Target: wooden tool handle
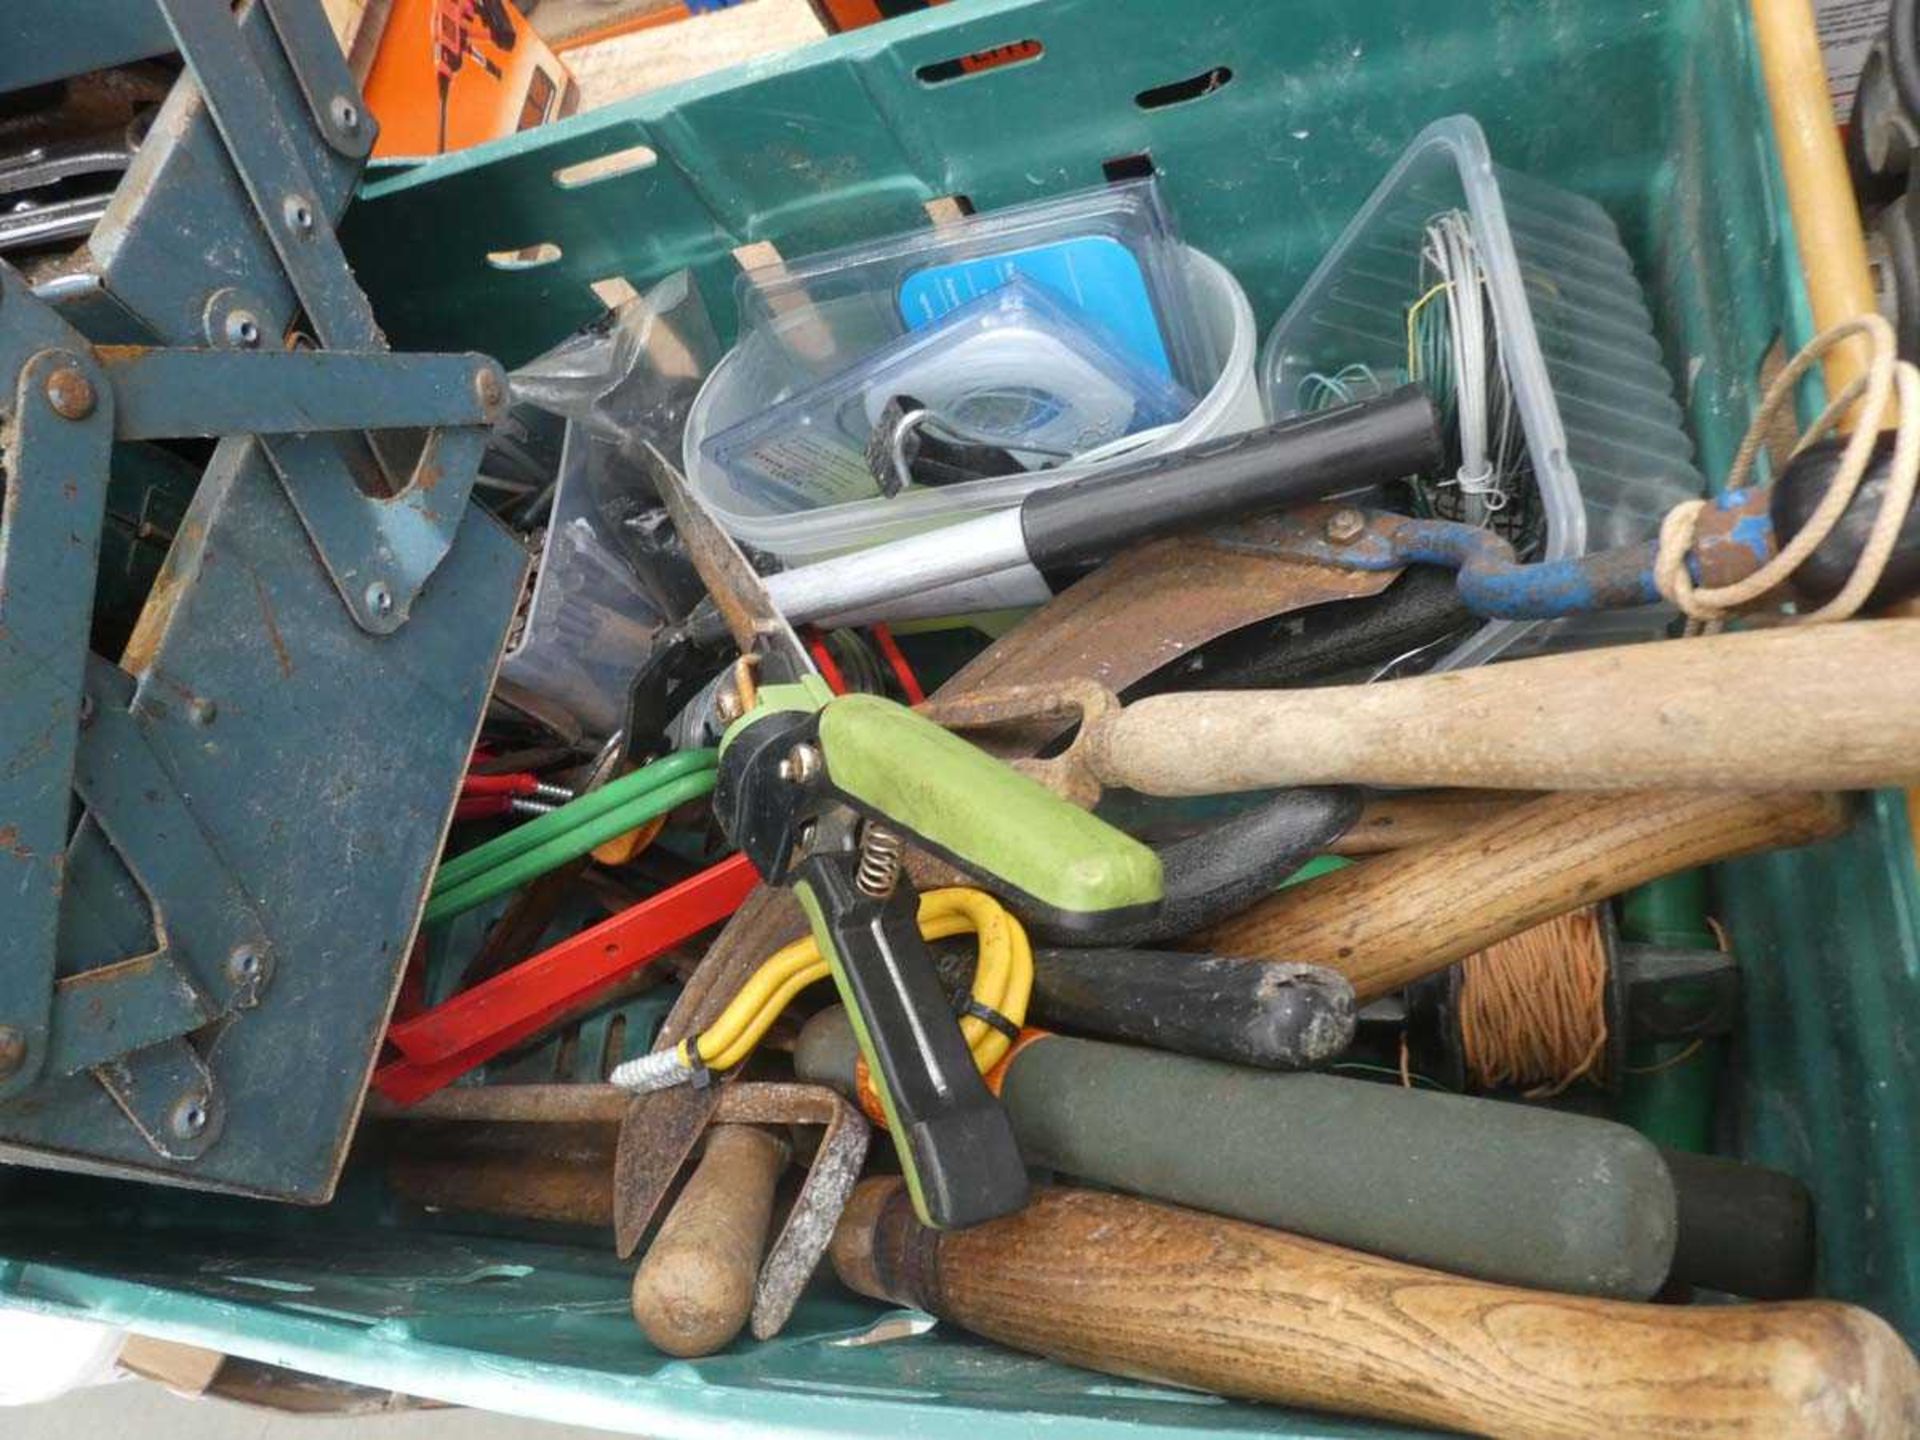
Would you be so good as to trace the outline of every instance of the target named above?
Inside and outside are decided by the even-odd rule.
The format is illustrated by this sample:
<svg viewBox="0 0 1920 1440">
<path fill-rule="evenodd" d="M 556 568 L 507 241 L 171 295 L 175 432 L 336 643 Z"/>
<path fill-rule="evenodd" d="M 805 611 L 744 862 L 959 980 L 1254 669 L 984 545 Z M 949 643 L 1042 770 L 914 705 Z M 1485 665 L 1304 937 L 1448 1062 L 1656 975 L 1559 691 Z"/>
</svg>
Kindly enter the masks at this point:
<svg viewBox="0 0 1920 1440">
<path fill-rule="evenodd" d="M 1822 794 L 1650 791 L 1619 794 L 1568 793 L 1541 797 L 1456 835 L 1387 854 L 1282 891 L 1197 937 L 1195 947 L 1218 953 L 1321 964 L 1347 975 L 1361 1002 L 1385 994 L 1546 919 L 1666 874 L 1758 850 L 1803 844 L 1839 833 L 1847 819 L 1840 799 Z"/>
<path fill-rule="evenodd" d="M 1511 1437 L 1859 1437 L 1892 1440 L 1920 1426 L 1920 1369 L 1894 1330 L 1864 1310 L 1829 1302 L 1685 1308 L 1561 1296 L 1460 1279 L 1240 1222 L 1099 1192 L 1043 1188 L 1021 1214 L 962 1231 L 935 1233 L 918 1225 L 898 1179 L 866 1181 L 844 1214 L 831 1254 L 842 1281 L 867 1296 L 920 1307 L 997 1341 L 1071 1364 L 1246 1398 Z"/>
<path fill-rule="evenodd" d="M 1419 793 L 1387 792 L 1367 795 L 1359 819 L 1327 848 L 1334 854 L 1353 857 L 1384 853 L 1446 837 L 1492 819 L 1538 797 L 1538 793 L 1455 789 Z"/>
<path fill-rule="evenodd" d="M 1727 788 L 1850 789 L 1908 783 L 1920 777 L 1920 622 L 1880 620 L 1600 649 L 1373 685 L 1291 691 L 1191 693 L 1148 698 L 1089 728 L 1088 756 L 1101 783 L 1162 795 L 1210 794 L 1302 784 L 1460 785 L 1517 789 Z"/>
<path fill-rule="evenodd" d="M 382 1151 L 388 1185 L 402 1198 L 437 1209 L 602 1227 L 612 1224 L 615 1126 L 603 1122 L 509 1123 L 465 1120 L 423 1121 L 389 1118 L 370 1132 L 369 1145 Z"/>
<path fill-rule="evenodd" d="M 668 1354 L 685 1357 L 709 1355 L 735 1338 L 749 1317 L 760 1260 L 766 1245 L 775 1184 L 788 1159 L 787 1142 L 768 1131 L 752 1125 L 718 1125 L 709 1129 L 706 1150 L 636 1272 L 632 1292 L 632 1313 L 649 1340 Z"/>
</svg>

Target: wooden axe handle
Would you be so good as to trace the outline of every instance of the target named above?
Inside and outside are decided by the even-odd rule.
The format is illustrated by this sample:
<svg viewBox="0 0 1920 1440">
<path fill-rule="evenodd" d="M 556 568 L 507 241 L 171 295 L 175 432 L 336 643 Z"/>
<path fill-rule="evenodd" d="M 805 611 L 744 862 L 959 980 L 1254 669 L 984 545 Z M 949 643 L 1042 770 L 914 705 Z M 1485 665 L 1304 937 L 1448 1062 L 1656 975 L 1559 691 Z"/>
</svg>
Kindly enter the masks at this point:
<svg viewBox="0 0 1920 1440">
<path fill-rule="evenodd" d="M 1196 946 L 1214 953 L 1321 964 L 1347 975 L 1362 1002 L 1389 992 L 1553 916 L 1676 871 L 1765 849 L 1803 844 L 1832 836 L 1846 826 L 1846 810 L 1838 797 L 1822 794 L 1650 791 L 1613 794 L 1571 792 L 1541 797 L 1445 838 L 1393 852 L 1286 889 L 1197 937 Z"/>
<path fill-rule="evenodd" d="M 1920 622 L 1882 620 L 1736 634 L 1579 652 L 1373 685 L 1286 691 L 1189 693 L 1148 698 L 1090 727 L 1086 754 L 1099 781 L 1159 795 L 1207 794 L 1307 784 L 1456 785 L 1521 789 L 1729 788 L 1856 789 L 1920 780 Z"/>
<path fill-rule="evenodd" d="M 1237 1221 L 1099 1192 L 1042 1188 L 1024 1212 L 962 1231 L 934 1232 L 918 1225 L 899 1179 L 863 1183 L 844 1215 L 831 1252 L 842 1281 L 868 1296 L 918 1307 L 1000 1342 L 1073 1365 L 1247 1398 L 1510 1437 L 1684 1437 L 1689 1440 L 1839 1436 L 1892 1440 L 1920 1426 L 1920 1377 L 1912 1354 L 1889 1325 L 1864 1310 L 1828 1301 L 1688 1308 L 1564 1296 L 1456 1278 Z"/>
</svg>

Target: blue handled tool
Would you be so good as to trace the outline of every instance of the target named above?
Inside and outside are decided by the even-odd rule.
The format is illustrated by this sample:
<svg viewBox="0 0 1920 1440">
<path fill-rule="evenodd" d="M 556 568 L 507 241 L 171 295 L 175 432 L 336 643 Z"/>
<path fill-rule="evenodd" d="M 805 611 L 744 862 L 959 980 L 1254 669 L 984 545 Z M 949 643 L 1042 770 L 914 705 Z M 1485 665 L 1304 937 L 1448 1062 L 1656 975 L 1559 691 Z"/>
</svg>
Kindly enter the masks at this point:
<svg viewBox="0 0 1920 1440">
<path fill-rule="evenodd" d="M 1557 619 L 1590 612 L 1653 604 L 1664 598 L 1656 581 L 1658 539 L 1574 558 L 1522 564 L 1506 540 L 1490 530 L 1454 522 L 1346 508 L 1327 513 L 1317 528 L 1301 528 L 1282 546 L 1288 553 L 1351 569 L 1384 570 L 1419 564 L 1455 570 L 1458 598 L 1474 614 L 1493 619 Z M 1700 518 L 1687 566 L 1696 586 L 1727 585 L 1759 570 L 1805 525 L 1839 462 L 1842 442 L 1825 440 L 1802 451 L 1773 486 L 1732 489 L 1713 499 Z M 1795 594 L 1803 600 L 1822 601 L 1838 591 L 1857 560 L 1886 489 L 1893 437 L 1879 441 L 1870 469 L 1838 524 L 1794 575 Z M 1920 590 L 1920 516 L 1909 512 L 1890 561 L 1867 604 L 1876 607 Z"/>
</svg>

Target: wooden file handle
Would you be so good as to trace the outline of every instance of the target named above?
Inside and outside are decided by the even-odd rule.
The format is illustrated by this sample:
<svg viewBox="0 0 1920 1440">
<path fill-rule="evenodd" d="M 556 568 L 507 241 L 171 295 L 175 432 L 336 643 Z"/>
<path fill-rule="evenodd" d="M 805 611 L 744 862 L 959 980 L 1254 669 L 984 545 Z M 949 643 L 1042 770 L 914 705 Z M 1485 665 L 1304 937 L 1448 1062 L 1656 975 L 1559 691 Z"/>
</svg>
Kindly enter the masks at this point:
<svg viewBox="0 0 1920 1440">
<path fill-rule="evenodd" d="M 1168 1381 L 1239 1397 L 1511 1437 L 1684 1437 L 1689 1440 L 1839 1436 L 1892 1440 L 1920 1426 L 1920 1370 L 1895 1331 L 1865 1310 L 1829 1302 L 1686 1308 L 1562 1296 L 1455 1278 L 1237 1221 L 1100 1192 L 1042 1188 L 1024 1212 L 962 1231 L 936 1233 L 918 1225 L 899 1179 L 865 1181 L 843 1216 L 831 1253 L 842 1282 L 869 1296 L 918 1307 L 1000 1342 L 1064 1362 L 1133 1378 Z"/>
<path fill-rule="evenodd" d="M 1881 620 L 1734 634 L 1586 651 L 1372 685 L 1285 691 L 1175 693 L 1141 700 L 1090 728 L 1086 754 L 1099 781 L 1159 795 L 1193 795 L 1307 784 L 1456 785 L 1518 789 L 1728 788 L 1850 789 L 1909 783 L 1920 777 L 1920 621 Z"/>
<path fill-rule="evenodd" d="M 756 1279 L 770 1224 L 775 1186 L 789 1156 L 787 1141 L 757 1126 L 728 1124 L 710 1127 L 703 1155 L 638 1268 L 632 1288 L 632 1313 L 649 1340 L 667 1353 L 684 1357 L 708 1355 L 727 1345 L 744 1326 L 751 1312 Z"/>
<path fill-rule="evenodd" d="M 1615 794 L 1571 792 L 1538 798 L 1452 836 L 1406 848 L 1282 890 L 1197 937 L 1196 946 L 1214 953 L 1321 964 L 1347 975 L 1362 1002 L 1389 992 L 1553 916 L 1676 871 L 1765 849 L 1803 844 L 1832 836 L 1847 824 L 1841 799 L 1825 794 L 1648 791 Z"/>
</svg>

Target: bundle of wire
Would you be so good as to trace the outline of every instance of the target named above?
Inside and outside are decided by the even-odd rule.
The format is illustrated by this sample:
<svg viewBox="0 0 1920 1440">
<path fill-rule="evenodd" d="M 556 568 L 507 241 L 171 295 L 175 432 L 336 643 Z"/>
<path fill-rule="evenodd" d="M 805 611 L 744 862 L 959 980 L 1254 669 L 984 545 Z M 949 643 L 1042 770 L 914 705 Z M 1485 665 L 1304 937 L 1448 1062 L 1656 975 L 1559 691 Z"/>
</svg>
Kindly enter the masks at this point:
<svg viewBox="0 0 1920 1440">
<path fill-rule="evenodd" d="M 613 781 L 444 863 L 436 873 L 425 913 L 427 924 L 448 919 L 528 882 L 713 790 L 718 752 L 711 749 L 681 751 Z"/>
<path fill-rule="evenodd" d="M 641 1093 L 686 1084 L 704 1072 L 732 1070 L 751 1054 L 779 1015 L 806 988 L 830 977 L 829 965 L 810 936 L 785 947 L 764 962 L 714 1024 L 691 1039 L 620 1065 L 609 1078 L 613 1084 Z M 978 960 L 971 988 L 973 1007 L 1002 1018 L 1014 1032 L 1024 1023 L 1034 978 L 1031 944 L 1021 924 L 989 894 L 969 887 L 953 887 L 925 892 L 919 899 L 918 924 L 923 938 L 932 941 L 972 932 L 978 936 Z M 972 1013 L 957 1021 L 978 1069 L 986 1074 L 1004 1058 L 1013 1041 L 1007 1032 Z"/>
<path fill-rule="evenodd" d="M 1499 529 L 1524 557 L 1533 520 L 1531 470 L 1525 435 L 1509 384 L 1499 338 L 1499 328 L 1468 215 L 1448 210 L 1427 222 L 1420 257 L 1419 294 L 1406 316 L 1407 373 L 1436 399 L 1456 452 L 1456 475 L 1422 488 L 1422 497 L 1440 517 Z"/>
<path fill-rule="evenodd" d="M 1596 907 L 1585 907 L 1547 921 L 1497 943 L 1462 962 L 1458 1007 L 1462 1055 L 1469 1079 L 1477 1090 L 1519 1087 L 1528 1098 L 1544 1098 L 1559 1094 L 1581 1078 L 1598 1075 L 1606 1055 L 1609 962 Z"/>
</svg>

